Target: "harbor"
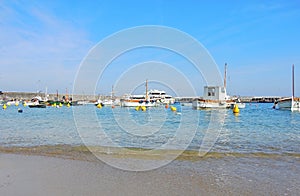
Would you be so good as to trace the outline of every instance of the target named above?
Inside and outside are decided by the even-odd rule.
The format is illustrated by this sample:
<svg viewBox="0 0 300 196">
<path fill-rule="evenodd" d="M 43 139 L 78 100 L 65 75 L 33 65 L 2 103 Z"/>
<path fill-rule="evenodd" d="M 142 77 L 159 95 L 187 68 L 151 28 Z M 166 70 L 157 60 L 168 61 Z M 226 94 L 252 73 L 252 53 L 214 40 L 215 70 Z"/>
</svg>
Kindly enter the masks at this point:
<svg viewBox="0 0 300 196">
<path fill-rule="evenodd" d="M 112 186 L 122 184 L 122 178 L 130 179 L 130 189 L 136 189 L 138 183 L 145 181 L 155 184 L 158 178 L 172 186 L 179 185 L 180 189 L 170 189 L 158 185 L 157 194 L 187 193 L 182 188 L 192 188 L 191 194 L 201 186 L 200 192 L 204 194 L 208 192 L 215 195 L 232 194 L 267 194 L 294 195 L 300 191 L 298 187 L 300 168 L 298 163 L 300 156 L 298 131 L 300 130 L 300 113 L 289 105 L 285 108 L 276 106 L 282 100 L 291 100 L 289 97 L 264 96 L 229 96 L 226 92 L 226 79 L 223 86 L 204 86 L 203 97 L 173 97 L 163 90 L 150 89 L 146 79 L 145 84 L 145 94 L 116 96 L 112 88 L 111 95 L 85 95 L 59 94 L 16 92 L 1 92 L 0 156 L 4 158 L 4 164 L 9 165 L 0 175 L 0 192 L 8 195 L 19 194 L 23 185 L 18 182 L 30 176 L 42 182 L 33 192 L 40 193 L 46 190 L 51 193 L 66 194 L 64 190 L 48 188 L 48 184 L 58 186 L 56 178 L 65 179 L 60 181 L 65 188 L 75 185 L 81 188 L 72 190 L 72 194 L 81 193 L 80 189 L 86 189 L 93 193 L 111 194 Z M 75 171 L 89 179 L 100 180 L 101 183 L 87 185 L 80 180 L 75 182 L 69 174 Z M 61 176 L 65 164 L 68 164 L 70 169 L 67 175 Z M 112 177 L 113 183 L 102 182 L 99 177 L 108 179 Z M 27 183 L 26 187 L 34 187 L 37 181 L 33 180 Z M 112 193 L 118 195 L 124 190 L 118 188 Z M 153 188 L 145 186 L 141 191 L 148 192 Z M 296 103 L 300 102 L 292 92 L 292 99 Z M 130 172 L 142 171 L 133 178 Z M 98 176 L 86 176 L 88 171 Z M 278 175 L 286 177 L 284 183 Z M 44 177 L 50 179 L 45 185 Z M 13 181 L 18 181 L 13 186 L 9 186 Z M 14 162 L 23 163 L 22 165 L 12 164 Z M 131 191 L 138 196 L 140 192 Z M 53 164 L 58 165 L 53 170 Z M 151 175 L 145 176 L 145 171 Z M 102 167 L 101 172 L 96 168 Z M 35 170 L 34 174 L 27 173 Z M 168 177 L 172 174 L 172 180 Z"/>
<path fill-rule="evenodd" d="M 149 1 L 44 1 L 2 0 L 0 4 L 0 188 L 0 196 L 54 195 L 63 196 L 196 196 L 200 195 L 225 196 L 255 195 L 293 196 L 300 194 L 300 35 L 300 2 L 279 0 L 267 1 L 167 1 L 163 0 Z"/>
</svg>

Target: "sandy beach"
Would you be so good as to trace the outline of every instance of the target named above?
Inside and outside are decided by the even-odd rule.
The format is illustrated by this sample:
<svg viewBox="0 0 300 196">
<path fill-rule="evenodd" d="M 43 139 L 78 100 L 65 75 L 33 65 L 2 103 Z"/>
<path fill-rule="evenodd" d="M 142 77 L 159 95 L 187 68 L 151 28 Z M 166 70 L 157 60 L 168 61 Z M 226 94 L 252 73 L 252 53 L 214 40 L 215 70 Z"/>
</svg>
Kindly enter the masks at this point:
<svg viewBox="0 0 300 196">
<path fill-rule="evenodd" d="M 176 160 L 165 166 L 154 170 L 143 172 L 138 172 L 126 171 L 114 168 L 96 159 L 82 160 L 75 160 L 72 158 L 53 157 L 29 154 L 22 154 L 0 153 L 0 195 L 15 195 L 13 196 L 24 195 L 297 195 L 300 191 L 300 162 L 298 157 L 277 158 L 249 157 L 251 158 L 243 157 L 238 158 L 229 156 L 220 158 L 212 158 L 200 159 L 196 161 L 184 160 Z M 112 158 L 117 162 L 121 158 Z"/>
</svg>

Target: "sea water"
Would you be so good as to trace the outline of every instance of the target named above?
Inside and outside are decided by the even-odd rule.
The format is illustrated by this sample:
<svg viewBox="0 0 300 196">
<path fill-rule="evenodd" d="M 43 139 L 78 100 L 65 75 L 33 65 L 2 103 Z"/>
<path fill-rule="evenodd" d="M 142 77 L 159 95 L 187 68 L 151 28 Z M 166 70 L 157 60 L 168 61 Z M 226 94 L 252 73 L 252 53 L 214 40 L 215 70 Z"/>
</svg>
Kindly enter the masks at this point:
<svg viewBox="0 0 300 196">
<path fill-rule="evenodd" d="M 205 144 L 205 140 L 209 138 L 209 150 L 212 152 L 245 154 L 246 153 L 295 154 L 300 155 L 300 113 L 296 112 L 277 110 L 272 109 L 272 104 L 260 103 L 246 104 L 246 109 L 240 109 L 239 115 L 234 115 L 231 110 L 194 110 L 190 107 L 176 105 L 178 111 L 174 112 L 164 107 L 147 108 L 147 111 L 137 111 L 133 108 L 115 107 L 104 107 L 99 109 L 92 105 L 55 108 L 56 107 L 38 108 L 31 108 L 20 106 L 24 113 L 18 113 L 18 107 L 12 105 L 5 110 L 0 109 L 0 147 L 21 147 L 66 145 L 77 146 L 77 145 L 127 147 L 150 149 L 185 149 L 198 151 Z"/>
</svg>

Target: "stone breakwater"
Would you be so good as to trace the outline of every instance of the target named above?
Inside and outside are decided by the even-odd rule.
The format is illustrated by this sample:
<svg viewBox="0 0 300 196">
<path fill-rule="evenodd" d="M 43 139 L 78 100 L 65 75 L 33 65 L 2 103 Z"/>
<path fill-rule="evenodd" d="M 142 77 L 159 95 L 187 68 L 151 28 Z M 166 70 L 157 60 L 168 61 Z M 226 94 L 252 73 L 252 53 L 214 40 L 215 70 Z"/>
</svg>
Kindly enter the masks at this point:
<svg viewBox="0 0 300 196">
<path fill-rule="evenodd" d="M 20 100 L 30 100 L 34 97 L 39 96 L 43 98 L 45 98 L 45 93 L 27 92 L 2 92 L 2 93 L 0 96 L 0 100 L 15 100 L 13 99 Z M 96 95 L 69 95 L 68 94 L 68 98 L 72 98 L 74 101 L 78 100 L 82 100 L 93 101 L 98 99 L 100 97 Z M 47 94 L 47 99 L 50 100 L 57 100 L 55 99 L 61 100 L 62 98 L 67 96 L 66 94 L 53 94 L 49 93 L 51 94 Z"/>
</svg>

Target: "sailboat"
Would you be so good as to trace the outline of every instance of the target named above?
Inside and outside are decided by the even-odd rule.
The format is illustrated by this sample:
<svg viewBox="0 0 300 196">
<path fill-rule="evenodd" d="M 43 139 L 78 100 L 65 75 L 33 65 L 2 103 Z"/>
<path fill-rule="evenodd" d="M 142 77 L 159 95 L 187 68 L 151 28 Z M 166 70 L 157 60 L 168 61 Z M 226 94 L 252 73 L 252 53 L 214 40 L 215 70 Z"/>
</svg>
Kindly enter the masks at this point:
<svg viewBox="0 0 300 196">
<path fill-rule="evenodd" d="M 282 109 L 294 111 L 300 111 L 300 98 L 296 98 L 294 94 L 294 63 L 292 66 L 292 97 L 285 98 L 279 99 L 275 105 L 277 105 L 279 109 Z"/>
<path fill-rule="evenodd" d="M 111 96 L 110 99 L 106 99 L 103 101 L 102 102 L 103 105 L 106 106 L 113 106 L 114 104 L 114 99 L 113 101 L 114 95 L 114 87 L 112 86 Z"/>
</svg>

